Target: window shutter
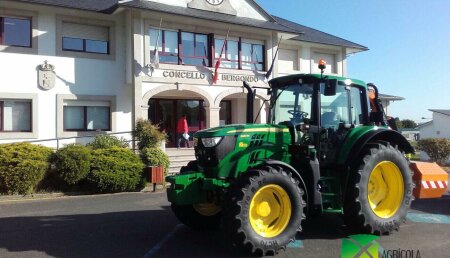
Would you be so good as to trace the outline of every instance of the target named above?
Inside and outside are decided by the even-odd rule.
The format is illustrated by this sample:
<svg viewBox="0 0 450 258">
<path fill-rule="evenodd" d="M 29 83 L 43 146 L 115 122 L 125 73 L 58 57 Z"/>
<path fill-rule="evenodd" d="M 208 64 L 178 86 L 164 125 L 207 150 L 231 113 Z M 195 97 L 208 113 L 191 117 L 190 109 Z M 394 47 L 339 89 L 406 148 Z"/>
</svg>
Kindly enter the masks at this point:
<svg viewBox="0 0 450 258">
<path fill-rule="evenodd" d="M 67 37 L 85 39 L 104 41 L 109 41 L 109 28 L 104 26 L 98 26 L 79 24 L 75 23 L 63 22 L 63 37 Z"/>
</svg>

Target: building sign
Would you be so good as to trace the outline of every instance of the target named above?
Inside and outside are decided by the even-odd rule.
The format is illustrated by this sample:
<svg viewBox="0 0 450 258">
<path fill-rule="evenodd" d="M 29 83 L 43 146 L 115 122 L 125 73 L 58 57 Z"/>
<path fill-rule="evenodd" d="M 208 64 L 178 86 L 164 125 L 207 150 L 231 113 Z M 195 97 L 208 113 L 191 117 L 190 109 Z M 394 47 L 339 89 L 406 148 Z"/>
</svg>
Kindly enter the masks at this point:
<svg viewBox="0 0 450 258">
<path fill-rule="evenodd" d="M 163 78 L 187 79 L 199 80 L 212 79 L 212 74 L 208 73 L 204 73 L 196 71 L 180 71 L 170 70 L 167 70 L 163 71 Z M 219 77 L 219 81 L 232 82 L 239 82 L 246 81 L 251 83 L 255 83 L 261 81 L 263 76 L 259 77 L 254 75 L 247 75 L 225 74 L 221 74 Z"/>
</svg>

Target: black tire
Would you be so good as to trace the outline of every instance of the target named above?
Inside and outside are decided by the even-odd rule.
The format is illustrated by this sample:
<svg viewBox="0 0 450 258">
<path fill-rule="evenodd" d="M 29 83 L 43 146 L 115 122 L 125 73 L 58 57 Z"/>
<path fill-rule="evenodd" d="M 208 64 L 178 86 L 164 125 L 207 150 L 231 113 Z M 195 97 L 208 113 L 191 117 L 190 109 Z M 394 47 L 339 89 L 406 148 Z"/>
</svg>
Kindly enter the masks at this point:
<svg viewBox="0 0 450 258">
<path fill-rule="evenodd" d="M 209 230 L 215 230 L 219 228 L 221 224 L 222 220 L 222 210 L 211 216 L 206 216 L 199 213 L 194 207 L 194 205 L 178 205 L 172 204 L 171 206 L 172 210 L 179 221 L 191 228 L 195 230 L 202 230 L 200 231 Z"/>
<path fill-rule="evenodd" d="M 224 209 L 224 227 L 228 236 L 236 246 L 245 249 L 254 255 L 274 255 L 281 249 L 285 250 L 287 245 L 291 242 L 295 241 L 296 234 L 302 230 L 301 223 L 305 218 L 304 209 L 306 205 L 302 198 L 304 192 L 299 186 L 299 182 L 293 178 L 291 174 L 278 167 L 261 167 L 263 168 L 253 169 L 248 171 L 239 178 L 232 186 L 226 195 Z M 278 235 L 268 238 L 262 236 L 255 231 L 252 226 L 250 220 L 250 205 L 255 194 L 259 190 L 268 185 L 275 185 L 280 187 L 288 194 L 291 206 L 291 212 L 289 221 L 286 227 Z"/>
<path fill-rule="evenodd" d="M 214 230 L 219 228 L 221 224 L 222 218 L 222 213 L 221 211 L 211 216 L 206 216 L 198 212 L 194 207 L 196 205 L 178 205 L 172 204 L 171 206 L 172 210 L 177 218 L 184 224 L 196 230 Z M 198 171 L 198 161 L 190 161 L 187 165 L 182 167 L 180 170 L 180 174 L 184 174 L 191 171 Z"/>
<path fill-rule="evenodd" d="M 355 231 L 379 235 L 384 234 L 389 234 L 394 230 L 398 230 L 400 224 L 406 220 L 407 213 L 413 200 L 412 196 L 414 185 L 412 178 L 412 173 L 409 167 L 409 162 L 399 150 L 389 145 L 373 144 L 371 148 L 366 148 L 350 175 L 347 194 L 344 206 L 344 217 L 348 226 Z M 371 175 L 377 166 L 382 163 L 395 164 L 400 171 L 401 177 L 403 180 L 403 184 L 399 181 L 398 185 L 403 185 L 403 198 L 399 197 L 399 206 L 392 213 L 382 217 L 378 216 L 370 206 L 369 197 L 369 181 Z M 388 190 L 383 200 L 376 205 L 379 205 L 389 197 L 389 192 L 394 192 L 391 188 L 391 191 Z M 383 176 L 384 184 L 388 185 Z M 374 182 L 370 182 L 372 186 Z"/>
</svg>

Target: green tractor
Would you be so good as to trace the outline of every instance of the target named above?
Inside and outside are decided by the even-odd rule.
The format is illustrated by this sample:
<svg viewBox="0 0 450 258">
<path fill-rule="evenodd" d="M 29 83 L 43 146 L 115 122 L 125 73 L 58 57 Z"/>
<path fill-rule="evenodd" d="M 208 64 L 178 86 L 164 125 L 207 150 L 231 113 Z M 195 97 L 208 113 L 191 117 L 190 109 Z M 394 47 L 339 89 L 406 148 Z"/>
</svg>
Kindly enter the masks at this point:
<svg viewBox="0 0 450 258">
<path fill-rule="evenodd" d="M 197 132 L 194 136 L 195 155 L 197 159 L 181 169 L 180 174 L 166 178 L 172 184 L 167 191 L 168 199 L 176 216 L 182 223 L 195 229 L 215 229 L 222 225 L 235 245 L 246 248 L 253 254 L 260 255 L 275 254 L 295 239 L 296 234 L 302 231 L 301 223 L 309 216 L 322 213 L 342 214 L 348 226 L 359 232 L 378 234 L 387 234 L 397 229 L 404 220 L 413 199 L 412 193 L 414 185 L 406 154 L 415 152 L 406 139 L 392 127 L 384 114 L 378 98 L 378 89 L 372 84 L 367 85 L 362 81 L 320 74 L 297 74 L 270 80 L 268 93 L 271 97 L 269 112 L 269 124 L 253 124 L 253 112 L 254 90 L 244 83 L 248 91 L 247 104 L 247 124 L 223 126 Z"/>
</svg>

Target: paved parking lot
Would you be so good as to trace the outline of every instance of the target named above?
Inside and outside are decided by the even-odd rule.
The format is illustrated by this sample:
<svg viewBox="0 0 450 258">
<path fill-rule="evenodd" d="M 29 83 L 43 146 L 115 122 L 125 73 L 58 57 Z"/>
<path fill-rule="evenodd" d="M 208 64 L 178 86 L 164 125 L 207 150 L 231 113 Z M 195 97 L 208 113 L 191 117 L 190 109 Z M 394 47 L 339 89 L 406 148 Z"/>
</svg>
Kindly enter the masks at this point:
<svg viewBox="0 0 450 258">
<path fill-rule="evenodd" d="M 164 193 L 129 193 L 112 195 L 73 197 L 26 201 L 0 201 L 0 257 L 179 257 L 225 257 L 246 255 L 226 245 L 220 232 L 196 232 L 180 224 L 171 212 Z M 450 195 L 441 199 L 416 201 L 408 217 L 408 221 L 402 226 L 400 231 L 388 236 L 384 236 L 378 241 L 383 250 L 410 250 L 419 251 L 421 257 L 447 257 L 450 246 Z M 287 252 L 281 252 L 278 257 L 340 257 L 342 238 L 345 238 L 348 234 L 339 216 L 321 216 L 311 220 L 304 227 L 304 233 L 298 236 L 298 240 L 288 248 Z"/>
</svg>

